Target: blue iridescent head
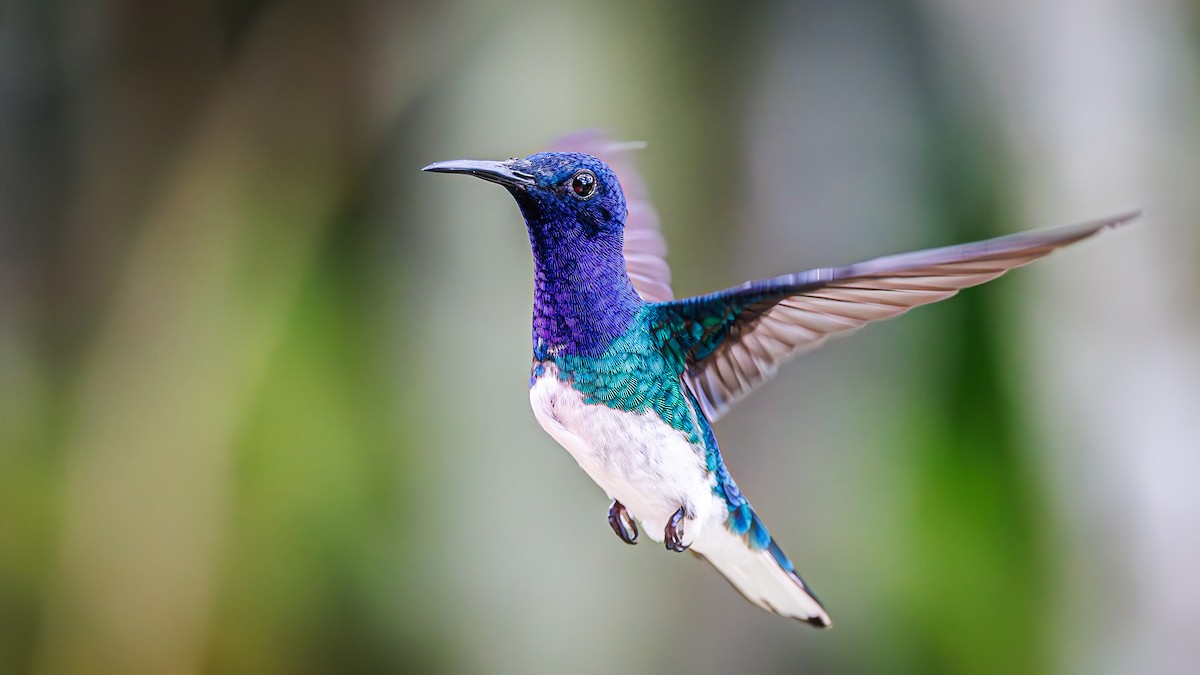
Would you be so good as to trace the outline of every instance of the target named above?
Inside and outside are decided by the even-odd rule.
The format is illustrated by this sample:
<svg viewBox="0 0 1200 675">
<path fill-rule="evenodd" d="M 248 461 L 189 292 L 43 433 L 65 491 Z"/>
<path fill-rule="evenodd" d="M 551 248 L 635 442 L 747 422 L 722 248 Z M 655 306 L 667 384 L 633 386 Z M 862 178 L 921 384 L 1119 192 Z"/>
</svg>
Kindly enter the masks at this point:
<svg viewBox="0 0 1200 675">
<path fill-rule="evenodd" d="M 622 243 L 627 204 L 616 174 L 598 158 L 583 153 L 549 152 L 501 161 L 457 160 L 435 163 L 425 167 L 425 171 L 471 175 L 503 186 L 514 196 L 526 222 L 535 262 L 534 350 L 574 353 L 593 353 L 623 331 L 642 302 L 626 274 Z"/>
<path fill-rule="evenodd" d="M 588 240 L 619 240 L 624 226 L 626 211 L 625 197 L 616 175 L 605 163 L 593 156 L 580 153 L 546 152 L 500 162 L 471 160 L 458 160 L 435 163 L 425 167 L 425 171 L 469 174 L 504 186 L 516 198 L 534 239 L 547 238 L 566 245 L 576 242 L 586 244 Z"/>
</svg>

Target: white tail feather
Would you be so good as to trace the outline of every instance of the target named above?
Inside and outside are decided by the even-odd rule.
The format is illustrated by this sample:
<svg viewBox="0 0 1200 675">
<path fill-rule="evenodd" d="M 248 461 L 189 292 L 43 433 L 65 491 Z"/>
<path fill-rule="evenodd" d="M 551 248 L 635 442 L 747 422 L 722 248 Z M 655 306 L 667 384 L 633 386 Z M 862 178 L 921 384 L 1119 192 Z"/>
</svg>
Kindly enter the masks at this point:
<svg viewBox="0 0 1200 675">
<path fill-rule="evenodd" d="M 705 531 L 701 539 L 694 543 L 692 549 L 708 560 L 743 595 L 754 604 L 783 616 L 800 620 L 819 627 L 827 627 L 832 625 L 829 616 L 816 598 L 807 588 L 797 574 L 784 569 L 766 549 L 752 550 L 743 539 L 722 527 L 716 527 Z"/>
</svg>

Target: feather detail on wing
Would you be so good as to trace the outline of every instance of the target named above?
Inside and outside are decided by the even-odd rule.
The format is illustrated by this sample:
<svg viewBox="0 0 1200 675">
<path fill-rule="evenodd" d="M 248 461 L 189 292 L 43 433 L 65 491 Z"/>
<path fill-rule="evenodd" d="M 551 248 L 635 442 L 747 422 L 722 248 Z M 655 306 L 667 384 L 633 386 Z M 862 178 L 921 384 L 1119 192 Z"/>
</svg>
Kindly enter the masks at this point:
<svg viewBox="0 0 1200 675">
<path fill-rule="evenodd" d="M 831 338 L 857 329 L 870 322 L 894 317 L 914 307 L 946 299 L 962 289 L 989 281 L 1016 267 L 1032 262 L 1060 248 L 1136 218 L 1140 211 L 1079 225 L 1017 234 L 979 242 L 884 257 L 846 267 L 813 269 L 802 273 L 751 282 L 713 294 L 676 301 L 663 306 L 683 334 L 699 335 L 691 349 L 692 361 L 685 376 L 709 420 L 716 420 L 738 401 L 770 377 L 784 361 Z"/>
<path fill-rule="evenodd" d="M 554 151 L 580 152 L 595 156 L 607 164 L 617 174 L 626 198 L 627 210 L 623 250 L 628 275 L 635 288 L 647 303 L 672 300 L 671 271 L 666 261 L 667 245 L 661 233 L 658 214 L 648 199 L 646 189 L 634 162 L 633 151 L 645 146 L 641 143 L 616 142 L 602 133 L 594 130 L 585 130 L 566 135 L 553 142 L 550 149 Z"/>
</svg>

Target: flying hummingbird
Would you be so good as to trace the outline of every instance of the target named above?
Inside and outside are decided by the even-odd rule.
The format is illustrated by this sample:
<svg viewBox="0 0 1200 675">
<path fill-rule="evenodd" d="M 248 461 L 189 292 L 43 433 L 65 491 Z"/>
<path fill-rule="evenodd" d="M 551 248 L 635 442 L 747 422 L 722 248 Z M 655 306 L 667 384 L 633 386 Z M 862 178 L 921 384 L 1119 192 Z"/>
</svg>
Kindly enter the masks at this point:
<svg viewBox="0 0 1200 675">
<path fill-rule="evenodd" d="M 629 144 L 618 144 L 595 132 L 581 132 L 559 140 L 554 151 L 501 161 L 456 160 L 429 164 L 424 171 L 467 174 L 504 186 L 515 199 L 525 221 L 533 253 L 535 282 L 532 327 L 531 403 L 538 422 L 609 496 L 608 522 L 620 540 L 634 545 L 641 529 L 672 551 L 692 550 L 705 558 L 751 602 L 772 612 L 825 628 L 831 619 L 729 474 L 711 424 L 768 378 L 789 358 L 873 321 L 897 316 L 916 306 L 939 301 L 1140 215 L 1134 212 L 1074 226 L 1012 235 L 984 241 L 885 257 L 843 267 L 822 268 L 755 281 L 705 295 L 675 300 L 657 217 L 632 163 Z"/>
</svg>

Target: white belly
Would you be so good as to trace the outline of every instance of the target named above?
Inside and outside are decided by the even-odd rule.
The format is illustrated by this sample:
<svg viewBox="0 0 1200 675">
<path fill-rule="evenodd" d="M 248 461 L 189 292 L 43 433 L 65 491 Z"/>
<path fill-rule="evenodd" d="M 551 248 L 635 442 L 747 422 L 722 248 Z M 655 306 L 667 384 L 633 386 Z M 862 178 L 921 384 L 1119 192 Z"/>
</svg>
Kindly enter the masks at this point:
<svg viewBox="0 0 1200 675">
<path fill-rule="evenodd" d="M 584 403 L 581 393 L 559 380 L 552 367 L 547 367 L 545 374 L 536 380 L 530 391 L 531 404 L 539 424 L 573 456 L 586 473 L 611 497 L 621 502 L 632 516 L 642 523 L 643 532 L 655 541 L 662 541 L 667 520 L 681 507 L 691 516 L 685 525 L 684 544 L 691 544 L 711 519 L 723 520 L 725 507 L 712 491 L 716 479 L 707 472 L 703 454 L 679 432 L 666 424 L 654 412 L 634 413 Z"/>
</svg>

